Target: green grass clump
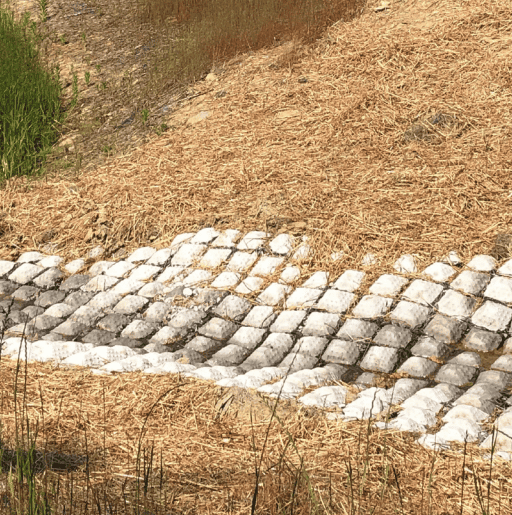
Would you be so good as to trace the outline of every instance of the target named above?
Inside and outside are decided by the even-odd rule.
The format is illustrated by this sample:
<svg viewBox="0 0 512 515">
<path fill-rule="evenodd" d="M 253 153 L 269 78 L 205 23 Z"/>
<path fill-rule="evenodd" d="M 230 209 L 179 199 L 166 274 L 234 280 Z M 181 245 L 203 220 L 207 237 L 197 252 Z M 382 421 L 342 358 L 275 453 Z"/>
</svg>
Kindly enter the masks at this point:
<svg viewBox="0 0 512 515">
<path fill-rule="evenodd" d="M 60 99 L 61 93 L 58 68 L 49 72 L 41 66 L 37 47 L 36 24 L 32 23 L 29 31 L 27 15 L 20 23 L 16 23 L 11 12 L 0 9 L 0 183 L 16 175 L 35 175 L 58 137 L 54 122 L 62 120 L 63 116 Z"/>
</svg>

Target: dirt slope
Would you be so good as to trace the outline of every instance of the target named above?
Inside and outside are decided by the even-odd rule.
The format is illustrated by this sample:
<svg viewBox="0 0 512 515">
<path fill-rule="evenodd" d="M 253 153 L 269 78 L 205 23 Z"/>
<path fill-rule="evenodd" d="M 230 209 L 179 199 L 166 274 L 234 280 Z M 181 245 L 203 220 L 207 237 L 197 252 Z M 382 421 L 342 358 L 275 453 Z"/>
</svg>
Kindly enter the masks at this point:
<svg viewBox="0 0 512 515">
<path fill-rule="evenodd" d="M 54 179 L 30 185 L 15 179 L 0 194 L 1 223 L 0 258 L 14 259 L 23 251 L 39 249 L 52 242 L 57 254 L 75 259 L 101 243 L 112 253 L 122 245 L 129 250 L 141 245 L 166 246 L 178 233 L 212 225 L 217 228 L 266 229 L 273 234 L 283 231 L 309 236 L 317 253 L 303 266 L 310 272 L 321 269 L 336 272 L 350 266 L 359 268 L 362 256 L 371 251 L 378 259 L 378 272 L 385 272 L 402 253 L 415 253 L 425 265 L 455 249 L 462 258 L 492 251 L 498 233 L 508 232 L 511 218 L 510 136 L 511 132 L 510 55 L 512 1 L 441 0 L 436 2 L 390 2 L 387 9 L 371 2 L 357 21 L 336 24 L 314 48 L 290 43 L 268 51 L 260 51 L 227 64 L 221 75 L 211 75 L 195 88 L 200 94 L 168 122 L 177 127 L 134 151 L 78 178 L 75 182 Z M 329 258 L 333 251 L 344 251 L 344 258 L 335 262 Z"/>
</svg>

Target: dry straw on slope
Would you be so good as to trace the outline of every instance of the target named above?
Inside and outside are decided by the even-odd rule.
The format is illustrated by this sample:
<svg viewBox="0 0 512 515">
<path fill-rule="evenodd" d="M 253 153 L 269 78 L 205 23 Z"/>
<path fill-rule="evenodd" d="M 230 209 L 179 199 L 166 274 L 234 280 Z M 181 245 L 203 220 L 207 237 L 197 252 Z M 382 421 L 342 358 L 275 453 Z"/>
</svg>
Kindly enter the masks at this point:
<svg viewBox="0 0 512 515">
<path fill-rule="evenodd" d="M 370 251 L 379 259 L 379 272 L 387 271 L 402 253 L 415 253 L 425 265 L 455 249 L 463 259 L 492 250 L 497 233 L 508 232 L 511 219 L 510 135 L 511 129 L 510 60 L 511 0 L 458 1 L 393 3 L 385 10 L 366 9 L 359 20 L 333 25 L 323 40 L 309 48 L 294 43 L 249 55 L 227 65 L 224 73 L 195 87 L 200 94 L 173 123 L 179 128 L 79 178 L 73 183 L 58 179 L 27 185 L 24 180 L 12 180 L 0 194 L 0 208 L 4 213 L 0 242 L 2 258 L 16 258 L 21 251 L 40 248 L 45 240 L 59 244 L 56 254 L 79 258 L 100 242 L 113 251 L 122 244 L 129 250 L 145 244 L 163 247 L 178 233 L 205 227 L 290 231 L 311 237 L 316 253 L 309 264 L 310 271 L 322 269 L 335 273 L 349 266 L 359 267 L 362 256 Z M 429 138 L 407 138 L 419 123 Z M 196 123 L 179 122 L 207 110 L 208 116 Z M 454 123 L 430 124 L 438 114 L 445 115 Z M 329 257 L 333 251 L 344 251 L 344 259 L 333 263 Z"/>
<path fill-rule="evenodd" d="M 161 504 L 167 504 L 167 509 L 148 513 L 231 514 L 249 514 L 255 478 L 255 466 L 265 444 L 261 469 L 259 499 L 256 513 L 274 514 L 287 513 L 316 513 L 442 515 L 482 513 L 474 480 L 480 487 L 485 509 L 489 498 L 489 513 L 509 515 L 511 503 L 510 464 L 498 459 L 492 463 L 482 460 L 475 444 L 468 444 L 465 461 L 460 453 L 451 450 L 439 454 L 423 449 L 413 441 L 418 435 L 373 431 L 367 422 L 340 423 L 327 420 L 317 412 L 303 409 L 290 411 L 273 420 L 265 443 L 270 408 L 262 421 L 261 412 L 239 416 L 232 410 L 219 417 L 215 407 L 219 398 L 219 390 L 210 383 L 165 375 L 157 376 L 137 372 L 113 376 L 95 376 L 88 370 L 56 369 L 48 364 L 29 364 L 27 376 L 22 365 L 18 386 L 26 384 L 26 394 L 20 387 L 17 397 L 18 410 L 24 405 L 32 428 L 38 427 L 37 449 L 89 457 L 88 467 L 68 475 L 51 472 L 37 476 L 38 486 L 46 486 L 52 497 L 57 490 L 50 487 L 59 480 L 60 499 L 69 498 L 69 488 L 74 487 L 75 513 L 84 513 L 84 500 L 88 497 L 95 513 L 110 513 L 104 506 L 119 506 L 119 513 L 129 513 L 137 477 L 149 476 L 150 497 L 159 499 L 160 465 L 163 471 Z M 6 445 L 14 445 L 15 401 L 13 387 L 17 362 L 3 358 L 0 369 L 2 438 Z M 147 474 L 151 447 L 153 451 L 153 465 Z M 123 497 L 129 501 L 127 511 L 122 511 Z M 307 474 L 301 474 L 301 461 Z"/>
</svg>

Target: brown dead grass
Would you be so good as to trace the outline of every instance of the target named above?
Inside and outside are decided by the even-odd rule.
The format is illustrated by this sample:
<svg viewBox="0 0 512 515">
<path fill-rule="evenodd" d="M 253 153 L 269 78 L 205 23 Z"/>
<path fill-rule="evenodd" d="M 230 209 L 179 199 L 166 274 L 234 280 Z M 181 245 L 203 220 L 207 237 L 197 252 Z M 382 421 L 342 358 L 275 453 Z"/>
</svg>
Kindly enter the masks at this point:
<svg viewBox="0 0 512 515">
<path fill-rule="evenodd" d="M 140 373 L 128 373 L 116 376 L 95 376 L 88 370 L 65 370 L 38 363 L 29 364 L 26 378 L 23 364 L 18 384 L 26 384 L 26 394 L 18 393 L 18 410 L 14 404 L 13 390 L 16 362 L 4 359 L 0 366 L 2 437 L 6 443 L 13 443 L 15 414 L 24 405 L 32 428 L 39 426 L 38 448 L 89 456 L 89 482 L 85 470 L 66 475 L 49 472 L 37 477 L 41 487 L 59 478 L 62 495 L 73 481 L 78 509 L 88 486 L 90 499 L 99 499 L 103 510 L 104 502 L 117 500 L 123 487 L 127 496 L 134 490 L 134 478 L 143 476 L 143 466 L 136 467 L 137 454 L 148 463 L 151 446 L 154 450 L 153 468 L 149 476 L 155 486 L 159 483 L 160 457 L 163 465 L 168 508 L 174 513 L 249 513 L 255 477 L 255 463 L 263 448 L 268 421 L 260 420 L 252 424 L 247 409 L 241 417 L 231 409 L 220 416 L 215 407 L 222 393 L 208 382 L 181 380 L 176 376 L 151 376 Z M 490 483 L 490 513 L 509 515 L 512 497 L 509 465 L 498 459 L 492 465 L 482 460 L 476 447 L 468 445 L 464 475 L 463 512 L 460 507 L 462 486 L 463 457 L 454 450 L 435 455 L 414 443 L 415 435 L 374 431 L 367 436 L 367 424 L 331 422 L 312 410 L 282 412 L 281 424 L 275 419 L 271 424 L 261 469 L 259 500 L 256 513 L 281 513 L 279 505 L 291 514 L 290 496 L 296 479 L 295 513 L 312 513 L 307 479 L 296 476 L 302 460 L 321 513 L 370 513 L 374 506 L 377 514 L 443 515 L 480 513 L 473 477 L 478 476 L 486 499 Z M 352 468 L 352 486 L 347 478 Z"/>
<path fill-rule="evenodd" d="M 323 41 L 311 49 L 292 44 L 244 57 L 240 63 L 231 63 L 217 82 L 196 85 L 204 93 L 176 115 L 179 129 L 72 181 L 53 178 L 34 184 L 15 178 L 0 193 L 0 206 L 4 213 L 0 258 L 15 259 L 22 251 L 42 248 L 38 238 L 52 228 L 58 254 L 71 258 L 80 257 L 100 242 L 108 248 L 167 245 L 177 233 L 204 227 L 281 230 L 309 235 L 317 252 L 309 264 L 309 271 L 358 267 L 363 253 L 374 252 L 380 260 L 378 269 L 385 272 L 403 252 L 416 252 L 425 264 L 455 248 L 463 258 L 491 250 L 496 233 L 507 231 L 510 222 L 509 189 L 510 106 L 508 65 L 512 1 L 392 3 L 390 10 L 376 13 L 369 8 L 358 21 L 334 26 Z M 134 373 L 102 378 L 85 371 L 54 370 L 49 364 L 29 364 L 25 399 L 30 422 L 40 424 L 39 448 L 91 455 L 89 481 L 83 472 L 59 478 L 65 490 L 72 478 L 77 489 L 119 498 L 121 490 L 132 491 L 141 431 L 143 449 L 154 447 L 170 480 L 166 488 L 176 513 L 249 513 L 254 483 L 254 462 L 262 448 L 267 423 L 252 427 L 247 418 L 229 411 L 220 417 L 214 407 L 223 393 L 208 383 Z M 454 515 L 480 513 L 473 478 L 479 476 L 486 496 L 489 485 L 491 513 L 511 514 L 510 466 L 496 460 L 492 469 L 470 445 L 464 473 L 462 456 L 452 452 L 435 455 L 413 443 L 414 436 L 374 432 L 366 440 L 366 425 L 330 422 L 308 412 L 292 410 L 280 423 L 272 422 L 262 468 L 258 513 L 277 513 L 281 505 L 291 510 L 290 499 L 302 458 L 316 496 L 328 513 L 379 513 Z M 458 117 L 458 132 L 438 134 L 434 141 L 403 143 L 404 132 L 419 119 L 424 120 L 438 111 Z M 0 369 L 2 396 L 0 412 L 5 440 L 12 442 L 14 431 L 14 362 L 3 359 Z M 298 479 L 296 513 L 310 512 L 307 480 Z M 332 264 L 329 255 L 336 250 L 346 251 L 345 259 Z M 186 121 L 203 110 L 211 116 L 195 124 Z M 221 99 L 213 95 L 221 88 L 229 93 Z M 291 434 L 299 453 L 287 445 Z M 347 476 L 353 470 L 352 488 Z M 93 236 L 103 232 L 105 241 Z M 40 480 L 56 477 L 50 472 Z M 297 82 L 304 75 L 310 82 Z"/>
<path fill-rule="evenodd" d="M 153 139 L 129 155 L 111 160 L 107 165 L 82 175 L 74 182 L 57 178 L 29 184 L 23 179 L 13 179 L 0 194 L 0 206 L 5 214 L 3 234 L 0 238 L 1 258 L 16 258 L 22 251 L 40 248 L 39 240 L 49 228 L 55 231 L 51 241 L 57 245 L 56 253 L 71 258 L 79 257 L 101 242 L 108 250 L 124 246 L 129 250 L 148 243 L 163 248 L 179 233 L 207 226 L 219 228 L 265 229 L 275 233 L 303 223 L 316 251 L 309 270 L 327 269 L 335 273 L 349 266 L 358 267 L 364 253 L 373 252 L 379 260 L 378 271 L 386 271 L 402 253 L 415 253 L 425 265 L 455 249 L 463 259 L 491 251 L 497 233 L 508 231 L 511 217 L 510 138 L 510 19 L 512 1 L 452 2 L 392 4 L 390 10 L 377 13 L 368 8 L 357 21 L 336 24 L 319 44 L 311 48 L 292 44 L 269 51 L 261 51 L 227 67 L 227 72 L 213 81 L 196 85 L 201 94 L 171 120 L 179 129 Z M 439 112 L 458 118 L 456 130 L 442 130 L 433 142 L 403 142 L 404 132 L 415 122 Z M 209 116 L 199 123 L 187 123 L 188 117 L 208 110 Z M 330 253 L 342 249 L 346 256 L 332 264 Z M 216 99 L 215 92 L 222 89 L 229 94 Z M 414 27 L 415 13 L 421 22 Z M 304 75 L 309 83 L 297 81 Z"/>
</svg>

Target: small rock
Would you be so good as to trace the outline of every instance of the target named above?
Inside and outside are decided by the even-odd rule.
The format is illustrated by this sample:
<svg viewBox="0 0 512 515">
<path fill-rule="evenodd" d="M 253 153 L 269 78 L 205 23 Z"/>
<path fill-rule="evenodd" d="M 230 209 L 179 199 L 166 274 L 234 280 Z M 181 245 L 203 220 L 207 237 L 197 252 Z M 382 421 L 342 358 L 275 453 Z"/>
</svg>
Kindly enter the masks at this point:
<svg viewBox="0 0 512 515">
<path fill-rule="evenodd" d="M 98 257 L 104 253 L 104 250 L 102 246 L 98 246 L 94 248 L 89 252 L 89 258 L 93 259 L 97 257 Z"/>
</svg>

